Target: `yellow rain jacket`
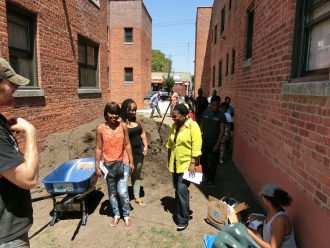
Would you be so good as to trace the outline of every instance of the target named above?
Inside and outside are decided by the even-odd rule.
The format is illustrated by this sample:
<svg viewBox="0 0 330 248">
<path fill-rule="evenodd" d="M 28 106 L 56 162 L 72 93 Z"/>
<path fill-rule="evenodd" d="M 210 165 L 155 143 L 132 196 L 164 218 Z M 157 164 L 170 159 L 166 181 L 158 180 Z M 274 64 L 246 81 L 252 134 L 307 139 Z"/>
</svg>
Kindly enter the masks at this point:
<svg viewBox="0 0 330 248">
<path fill-rule="evenodd" d="M 174 161 L 176 161 L 176 173 L 182 173 L 189 168 L 191 161 L 191 157 L 197 157 L 201 155 L 202 140 L 201 131 L 197 123 L 190 118 L 186 120 L 186 121 L 179 131 L 175 144 L 174 141 L 177 126 L 173 123 L 170 133 L 168 142 L 166 146 L 169 149 L 171 149 L 171 153 L 169 165 L 169 171 L 174 173 Z"/>
</svg>

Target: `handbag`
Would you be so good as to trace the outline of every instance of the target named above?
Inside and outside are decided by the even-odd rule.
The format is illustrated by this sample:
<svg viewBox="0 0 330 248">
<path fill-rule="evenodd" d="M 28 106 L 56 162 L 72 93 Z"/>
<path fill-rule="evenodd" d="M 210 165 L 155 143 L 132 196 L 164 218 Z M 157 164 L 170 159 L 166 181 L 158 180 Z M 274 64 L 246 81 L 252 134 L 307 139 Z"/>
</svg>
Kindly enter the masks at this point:
<svg viewBox="0 0 330 248">
<path fill-rule="evenodd" d="M 105 165 L 106 169 L 107 167 L 108 173 L 107 177 L 111 178 L 122 177 L 124 174 L 124 166 L 122 162 L 122 160 L 114 160 L 116 161 L 106 162 Z"/>
</svg>

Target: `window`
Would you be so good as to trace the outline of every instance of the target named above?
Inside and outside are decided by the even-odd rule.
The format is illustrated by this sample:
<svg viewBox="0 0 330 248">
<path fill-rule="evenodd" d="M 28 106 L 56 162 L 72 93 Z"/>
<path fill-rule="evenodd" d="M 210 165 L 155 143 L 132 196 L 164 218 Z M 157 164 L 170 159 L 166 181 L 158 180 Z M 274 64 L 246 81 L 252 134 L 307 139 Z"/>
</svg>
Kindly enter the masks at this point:
<svg viewBox="0 0 330 248">
<path fill-rule="evenodd" d="M 247 59 L 252 58 L 252 50 L 253 34 L 254 16 L 254 11 L 253 9 L 249 9 L 247 15 L 247 30 L 246 45 L 246 49 L 245 58 Z"/>
<path fill-rule="evenodd" d="M 235 60 L 236 54 L 235 49 L 232 49 L 232 53 L 231 68 L 231 74 L 232 76 L 235 72 Z"/>
<path fill-rule="evenodd" d="M 32 14 L 10 3 L 7 3 L 7 18 L 8 40 L 10 63 L 13 68 L 17 73 L 31 80 L 28 86 L 34 87 L 38 86 L 37 81 L 36 57 L 35 48 L 35 15 Z"/>
<path fill-rule="evenodd" d="M 214 34 L 213 32 L 214 36 L 214 44 L 218 43 L 217 42 L 217 25 L 215 25 L 214 30 Z"/>
<path fill-rule="evenodd" d="M 296 27 L 293 57 L 293 77 L 309 76 L 314 75 L 329 75 L 330 59 L 330 1 L 318 0 L 297 0 L 297 6 Z"/>
<path fill-rule="evenodd" d="M 132 43 L 133 41 L 133 28 L 124 28 L 125 35 L 124 40 L 126 43 Z"/>
<path fill-rule="evenodd" d="M 133 68 L 129 67 L 130 68 L 124 68 L 124 81 L 127 82 L 133 82 Z"/>
<path fill-rule="evenodd" d="M 221 28 L 220 33 L 223 33 L 225 28 L 225 5 L 221 11 Z"/>
<path fill-rule="evenodd" d="M 227 52 L 226 57 L 226 68 L 225 75 L 228 76 L 229 72 L 229 55 Z"/>
<path fill-rule="evenodd" d="M 221 87 L 222 85 L 222 60 L 220 60 L 219 62 L 219 66 L 218 81 L 218 86 Z"/>
<path fill-rule="evenodd" d="M 216 86 L 215 85 L 215 66 L 213 66 L 212 71 L 212 87 Z"/>
<path fill-rule="evenodd" d="M 82 88 L 97 88 L 98 84 L 98 72 L 97 74 L 98 68 L 98 46 L 94 43 L 80 36 L 78 36 L 78 55 L 79 77 L 79 87 Z"/>
</svg>

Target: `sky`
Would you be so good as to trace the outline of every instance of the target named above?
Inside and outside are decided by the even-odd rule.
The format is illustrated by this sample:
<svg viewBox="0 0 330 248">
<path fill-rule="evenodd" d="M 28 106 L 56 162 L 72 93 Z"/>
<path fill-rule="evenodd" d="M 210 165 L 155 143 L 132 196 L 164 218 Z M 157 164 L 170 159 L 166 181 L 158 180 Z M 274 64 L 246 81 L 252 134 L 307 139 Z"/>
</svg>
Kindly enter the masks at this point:
<svg viewBox="0 0 330 248">
<path fill-rule="evenodd" d="M 195 27 L 197 6 L 212 6 L 214 0 L 143 0 L 144 3 L 148 11 L 152 18 L 152 48 L 162 51 L 165 55 L 173 61 L 172 70 L 176 72 L 189 72 L 194 74 L 194 63 L 195 41 Z"/>
</svg>

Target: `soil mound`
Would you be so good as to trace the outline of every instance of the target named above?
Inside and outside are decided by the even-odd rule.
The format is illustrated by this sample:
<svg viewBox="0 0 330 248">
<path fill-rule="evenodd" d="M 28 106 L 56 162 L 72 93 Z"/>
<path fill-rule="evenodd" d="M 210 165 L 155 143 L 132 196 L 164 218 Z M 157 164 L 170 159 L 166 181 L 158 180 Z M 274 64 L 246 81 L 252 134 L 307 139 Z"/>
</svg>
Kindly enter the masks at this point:
<svg viewBox="0 0 330 248">
<path fill-rule="evenodd" d="M 96 141 L 95 134 L 97 125 L 103 122 L 103 118 L 98 118 L 92 122 L 81 126 L 69 132 L 52 134 L 46 140 L 43 145 L 40 155 L 40 163 L 41 165 L 40 172 L 42 178 L 44 176 L 61 164 L 72 159 L 91 157 L 95 157 L 95 146 Z M 158 183 L 168 183 L 170 179 L 169 173 L 166 167 L 167 157 L 167 151 L 166 144 L 168 137 L 170 128 L 166 125 L 164 123 L 158 132 L 159 125 L 152 119 L 141 116 L 140 119 L 147 135 L 148 143 L 148 152 L 144 162 L 144 168 L 142 171 L 142 175 L 144 179 L 144 184 L 149 184 L 152 186 Z"/>
</svg>

